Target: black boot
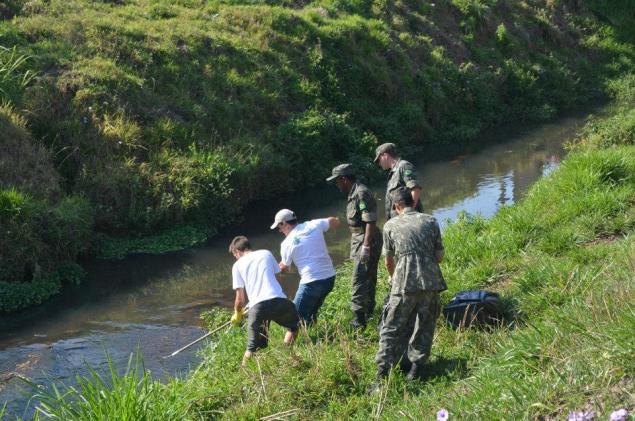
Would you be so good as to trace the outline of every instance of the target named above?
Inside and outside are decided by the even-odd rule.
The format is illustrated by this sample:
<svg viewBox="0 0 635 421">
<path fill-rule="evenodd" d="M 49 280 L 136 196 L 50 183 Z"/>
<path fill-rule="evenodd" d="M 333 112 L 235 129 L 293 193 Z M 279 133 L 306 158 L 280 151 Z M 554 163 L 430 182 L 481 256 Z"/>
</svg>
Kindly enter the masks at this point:
<svg viewBox="0 0 635 421">
<path fill-rule="evenodd" d="M 406 380 L 410 381 L 417 380 L 421 380 L 423 376 L 422 367 L 416 363 L 412 363 L 410 369 L 407 374 L 406 376 Z"/>
<path fill-rule="evenodd" d="M 403 374 L 407 375 L 410 371 L 412 367 L 413 364 L 406 358 L 408 357 L 404 357 L 400 360 L 399 364 L 399 368 Z"/>
<path fill-rule="evenodd" d="M 353 328 L 358 329 L 364 329 L 366 326 L 366 316 L 364 312 L 362 311 L 355 311 L 353 321 L 352 319 L 350 323 Z"/>
<path fill-rule="evenodd" d="M 389 371 L 384 369 L 379 369 L 376 376 L 376 380 L 367 388 L 367 394 L 375 394 L 380 393 L 382 389 L 389 374 Z"/>
</svg>

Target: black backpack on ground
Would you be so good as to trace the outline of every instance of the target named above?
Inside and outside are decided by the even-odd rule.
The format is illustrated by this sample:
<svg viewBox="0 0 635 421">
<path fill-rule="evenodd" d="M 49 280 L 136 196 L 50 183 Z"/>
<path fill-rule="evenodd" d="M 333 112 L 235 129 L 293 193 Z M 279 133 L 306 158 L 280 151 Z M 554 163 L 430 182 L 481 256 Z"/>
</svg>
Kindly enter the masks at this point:
<svg viewBox="0 0 635 421">
<path fill-rule="evenodd" d="M 443 313 L 449 325 L 456 329 L 460 327 L 467 327 L 472 325 L 483 326 L 496 326 L 501 324 L 503 320 L 503 313 L 499 294 L 490 291 L 482 290 L 473 290 L 471 291 L 461 291 L 456 293 L 450 301 L 443 309 Z"/>
</svg>

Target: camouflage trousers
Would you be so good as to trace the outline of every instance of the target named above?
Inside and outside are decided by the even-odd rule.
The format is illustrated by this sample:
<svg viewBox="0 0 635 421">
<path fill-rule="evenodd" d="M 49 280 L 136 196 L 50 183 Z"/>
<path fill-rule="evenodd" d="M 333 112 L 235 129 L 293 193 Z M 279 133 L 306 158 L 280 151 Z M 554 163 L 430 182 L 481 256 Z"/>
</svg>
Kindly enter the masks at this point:
<svg viewBox="0 0 635 421">
<path fill-rule="evenodd" d="M 352 285 L 351 306 L 352 312 L 363 312 L 366 316 L 370 316 L 374 310 L 375 306 L 375 301 L 378 265 L 381 253 L 382 241 L 381 233 L 377 231 L 374 236 L 371 246 L 370 256 L 365 263 L 361 261 L 359 257 L 364 238 L 364 234 L 353 234 L 351 237 L 351 258 L 354 263 L 352 275 Z"/>
<path fill-rule="evenodd" d="M 393 366 L 403 358 L 419 366 L 423 365 L 429 358 L 437 319 L 440 314 L 440 291 L 420 291 L 401 295 L 391 294 L 383 313 L 383 321 L 380 331 L 379 348 L 375 360 L 378 366 L 378 372 L 379 376 L 385 376 Z"/>
</svg>

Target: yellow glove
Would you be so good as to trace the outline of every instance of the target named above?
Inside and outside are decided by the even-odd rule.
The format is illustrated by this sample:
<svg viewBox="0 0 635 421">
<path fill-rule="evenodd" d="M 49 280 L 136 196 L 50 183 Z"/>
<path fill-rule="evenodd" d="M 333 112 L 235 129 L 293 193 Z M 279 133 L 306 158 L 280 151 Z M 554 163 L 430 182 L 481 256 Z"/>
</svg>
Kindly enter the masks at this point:
<svg viewBox="0 0 635 421">
<path fill-rule="evenodd" d="M 239 309 L 241 310 L 235 310 L 230 320 L 231 324 L 235 326 L 239 324 L 243 318 L 245 311 L 244 313 L 244 309 Z"/>
</svg>

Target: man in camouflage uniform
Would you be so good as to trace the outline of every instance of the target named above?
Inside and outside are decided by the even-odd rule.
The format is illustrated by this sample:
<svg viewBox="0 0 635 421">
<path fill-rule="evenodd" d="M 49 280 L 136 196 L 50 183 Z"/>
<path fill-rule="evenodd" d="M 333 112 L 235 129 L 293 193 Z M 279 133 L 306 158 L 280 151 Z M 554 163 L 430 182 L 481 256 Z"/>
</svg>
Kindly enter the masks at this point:
<svg viewBox="0 0 635 421">
<path fill-rule="evenodd" d="M 383 251 L 387 268 L 391 278 L 391 289 L 389 299 L 384 311 L 384 320 L 380 331 L 379 348 L 376 357 L 378 379 L 386 377 L 392 367 L 402 359 L 406 359 L 412 364 L 407 376 L 409 380 L 422 376 L 422 367 L 429 357 L 433 339 L 436 321 L 440 313 L 440 292 L 447 289 L 439 264 L 443 258 L 444 252 L 439 225 L 434 217 L 414 210 L 411 192 L 406 188 L 399 188 L 391 192 L 391 199 L 397 215 L 385 224 L 383 230 Z"/>
<path fill-rule="evenodd" d="M 327 182 L 334 182 L 340 191 L 348 195 L 348 200 L 346 216 L 351 233 L 351 243 L 350 258 L 355 262 L 352 277 L 352 289 L 351 306 L 354 316 L 351 323 L 356 329 L 364 328 L 368 319 L 374 312 L 378 262 L 380 257 L 382 244 L 381 234 L 376 226 L 377 218 L 377 208 L 375 199 L 372 193 L 365 185 L 358 182 L 351 164 L 345 163 L 333 168 L 331 177 L 327 178 Z"/>
<path fill-rule="evenodd" d="M 383 170 L 389 170 L 390 172 L 386 193 L 385 202 L 386 221 L 397 215 L 393 208 L 391 198 L 391 192 L 401 187 L 407 187 L 411 192 L 413 201 L 416 205 L 414 209 L 422 213 L 423 209 L 420 201 L 421 187 L 417 181 L 415 167 L 409 162 L 400 158 L 397 152 L 396 145 L 392 143 L 385 143 L 377 147 L 374 162 L 378 164 Z"/>
</svg>

